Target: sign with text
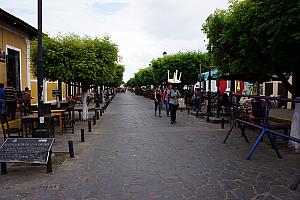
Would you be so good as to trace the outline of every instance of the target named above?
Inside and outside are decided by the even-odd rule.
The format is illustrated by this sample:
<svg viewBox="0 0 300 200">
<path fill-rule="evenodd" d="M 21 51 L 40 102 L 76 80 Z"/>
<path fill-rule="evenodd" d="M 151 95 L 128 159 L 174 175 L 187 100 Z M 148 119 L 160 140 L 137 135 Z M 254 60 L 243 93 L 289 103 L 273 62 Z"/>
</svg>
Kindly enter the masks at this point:
<svg viewBox="0 0 300 200">
<path fill-rule="evenodd" d="M 0 148 L 0 162 L 13 162 L 32 163 L 47 164 L 48 160 L 49 152 L 53 144 L 54 140 L 53 138 L 7 138 Z"/>
<path fill-rule="evenodd" d="M 61 91 L 59 90 L 52 90 L 52 95 L 53 97 L 60 96 L 61 95 Z"/>
</svg>

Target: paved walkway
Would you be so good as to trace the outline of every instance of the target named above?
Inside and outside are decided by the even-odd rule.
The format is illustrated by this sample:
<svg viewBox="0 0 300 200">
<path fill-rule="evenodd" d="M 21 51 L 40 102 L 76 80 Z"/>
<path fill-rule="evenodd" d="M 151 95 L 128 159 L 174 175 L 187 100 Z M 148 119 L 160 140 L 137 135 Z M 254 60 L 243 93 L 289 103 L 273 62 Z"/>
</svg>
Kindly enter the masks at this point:
<svg viewBox="0 0 300 200">
<path fill-rule="evenodd" d="M 186 112 L 178 112 L 177 124 L 170 125 L 170 120 L 164 113 L 162 118 L 153 115 L 153 101 L 129 92 L 118 94 L 103 116 L 93 128 L 92 133 L 86 133 L 86 143 L 79 143 L 79 128 L 86 127 L 86 123 L 77 123 L 77 129 L 75 134 L 71 136 L 67 134 L 58 137 L 53 151 L 65 151 L 68 147 L 66 141 L 71 138 L 75 141 L 75 148 L 76 158 L 65 161 L 62 166 L 54 166 L 54 174 L 45 174 L 45 167 L 29 167 L 23 168 L 9 167 L 7 176 L 0 176 L 0 199 L 61 199 L 65 200 L 72 199 L 111 199 L 115 200 L 130 199 L 174 199 L 216 199 L 277 199 L 292 200 L 300 199 L 300 188 L 294 192 L 288 188 L 295 176 L 300 174 L 300 155 L 291 152 L 285 147 L 280 148 L 284 159 L 278 159 L 273 151 L 267 143 L 261 143 L 250 161 L 245 160 L 250 144 L 246 144 L 236 129 L 226 144 L 222 144 L 226 131 L 220 129 L 220 125 L 206 123 L 204 119 L 197 119 Z M 247 130 L 251 144 L 256 140 L 257 132 Z"/>
</svg>

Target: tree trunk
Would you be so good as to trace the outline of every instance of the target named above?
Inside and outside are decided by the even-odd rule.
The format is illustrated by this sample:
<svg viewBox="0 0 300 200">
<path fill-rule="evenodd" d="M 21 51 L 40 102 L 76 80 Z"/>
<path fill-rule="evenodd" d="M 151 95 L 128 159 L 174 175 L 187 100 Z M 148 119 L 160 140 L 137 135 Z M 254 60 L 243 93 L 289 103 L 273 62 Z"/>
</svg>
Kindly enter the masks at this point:
<svg viewBox="0 0 300 200">
<path fill-rule="evenodd" d="M 296 97 L 300 97 L 300 70 L 296 71 L 294 71 L 293 74 L 293 84 L 295 91 L 294 98 Z"/>
<path fill-rule="evenodd" d="M 296 85 L 293 85 L 289 83 L 287 79 L 283 73 L 277 73 L 276 71 L 276 74 L 278 77 L 280 81 L 282 81 L 283 86 L 292 94 L 295 95 L 296 93 L 296 89 L 295 91 Z M 295 75 L 296 77 L 296 74 Z"/>
<path fill-rule="evenodd" d="M 60 80 L 58 80 L 58 85 L 59 97 L 59 101 L 62 101 L 62 81 Z"/>
<path fill-rule="evenodd" d="M 84 89 L 83 100 L 83 112 L 82 119 L 84 120 L 88 120 L 88 109 L 87 102 L 88 90 Z"/>
<path fill-rule="evenodd" d="M 296 103 L 293 117 L 293 121 L 292 122 L 290 136 L 292 137 L 299 138 L 300 140 L 300 103 Z M 291 141 L 290 140 L 289 145 L 290 147 L 294 149 L 298 152 L 300 151 L 300 143 L 295 142 Z M 299 97 L 295 99 L 300 99 L 300 97 Z"/>
<path fill-rule="evenodd" d="M 231 86 L 230 91 L 234 92 L 235 93 L 236 92 L 235 87 L 235 80 L 230 80 L 231 82 Z"/>
<path fill-rule="evenodd" d="M 70 97 L 71 95 L 71 90 L 72 86 L 71 88 L 71 82 L 68 82 L 67 87 L 67 92 L 68 90 L 67 96 Z"/>
<path fill-rule="evenodd" d="M 100 103 L 103 103 L 103 86 L 101 84 L 100 89 Z"/>
</svg>

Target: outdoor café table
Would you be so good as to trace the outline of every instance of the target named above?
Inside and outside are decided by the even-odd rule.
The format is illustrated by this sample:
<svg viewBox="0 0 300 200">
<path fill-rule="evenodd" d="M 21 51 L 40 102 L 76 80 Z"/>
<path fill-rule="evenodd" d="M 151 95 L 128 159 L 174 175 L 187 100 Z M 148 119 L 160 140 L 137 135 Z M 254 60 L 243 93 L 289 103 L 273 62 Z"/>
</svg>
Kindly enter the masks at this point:
<svg viewBox="0 0 300 200">
<path fill-rule="evenodd" d="M 35 123 L 38 123 L 39 119 L 38 117 L 38 113 L 34 113 L 26 116 L 21 117 L 21 123 L 23 127 L 24 125 L 25 134 L 26 139 L 28 137 L 28 133 L 33 133 Z M 52 113 L 51 115 L 45 115 L 45 121 L 49 120 L 55 117 L 60 116 L 56 113 Z"/>
<path fill-rule="evenodd" d="M 61 130 L 62 128 L 62 114 L 66 111 L 68 110 L 65 109 L 59 109 L 55 110 L 51 110 L 51 114 L 55 114 L 55 116 L 57 116 L 59 120 L 59 126 Z M 33 113 L 38 113 L 38 111 L 33 111 Z"/>
</svg>

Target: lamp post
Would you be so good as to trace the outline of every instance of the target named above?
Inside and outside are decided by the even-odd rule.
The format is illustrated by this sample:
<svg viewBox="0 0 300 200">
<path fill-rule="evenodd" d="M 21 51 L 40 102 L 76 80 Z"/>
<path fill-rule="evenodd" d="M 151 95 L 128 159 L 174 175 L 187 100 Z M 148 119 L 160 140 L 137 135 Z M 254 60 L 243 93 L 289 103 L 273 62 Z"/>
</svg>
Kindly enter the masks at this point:
<svg viewBox="0 0 300 200">
<path fill-rule="evenodd" d="M 167 54 L 164 50 L 163 55 L 164 58 L 165 56 L 166 58 Z M 167 83 L 168 81 L 167 79 L 166 86 L 167 88 Z M 164 82 L 163 85 L 165 85 Z"/>
<path fill-rule="evenodd" d="M 200 102 L 199 110 L 201 113 L 202 101 L 202 91 L 201 87 L 202 83 L 202 64 L 200 64 L 200 70 L 199 68 L 200 74 L 199 81 L 200 95 L 199 97 L 200 99 L 199 98 Z"/>
<path fill-rule="evenodd" d="M 38 0 L 38 119 L 39 117 L 38 129 L 36 132 L 36 137 L 49 137 L 46 127 L 45 122 L 45 115 L 43 107 L 43 98 L 44 90 L 43 86 L 44 74 L 43 61 L 42 42 L 42 0 Z"/>
</svg>

